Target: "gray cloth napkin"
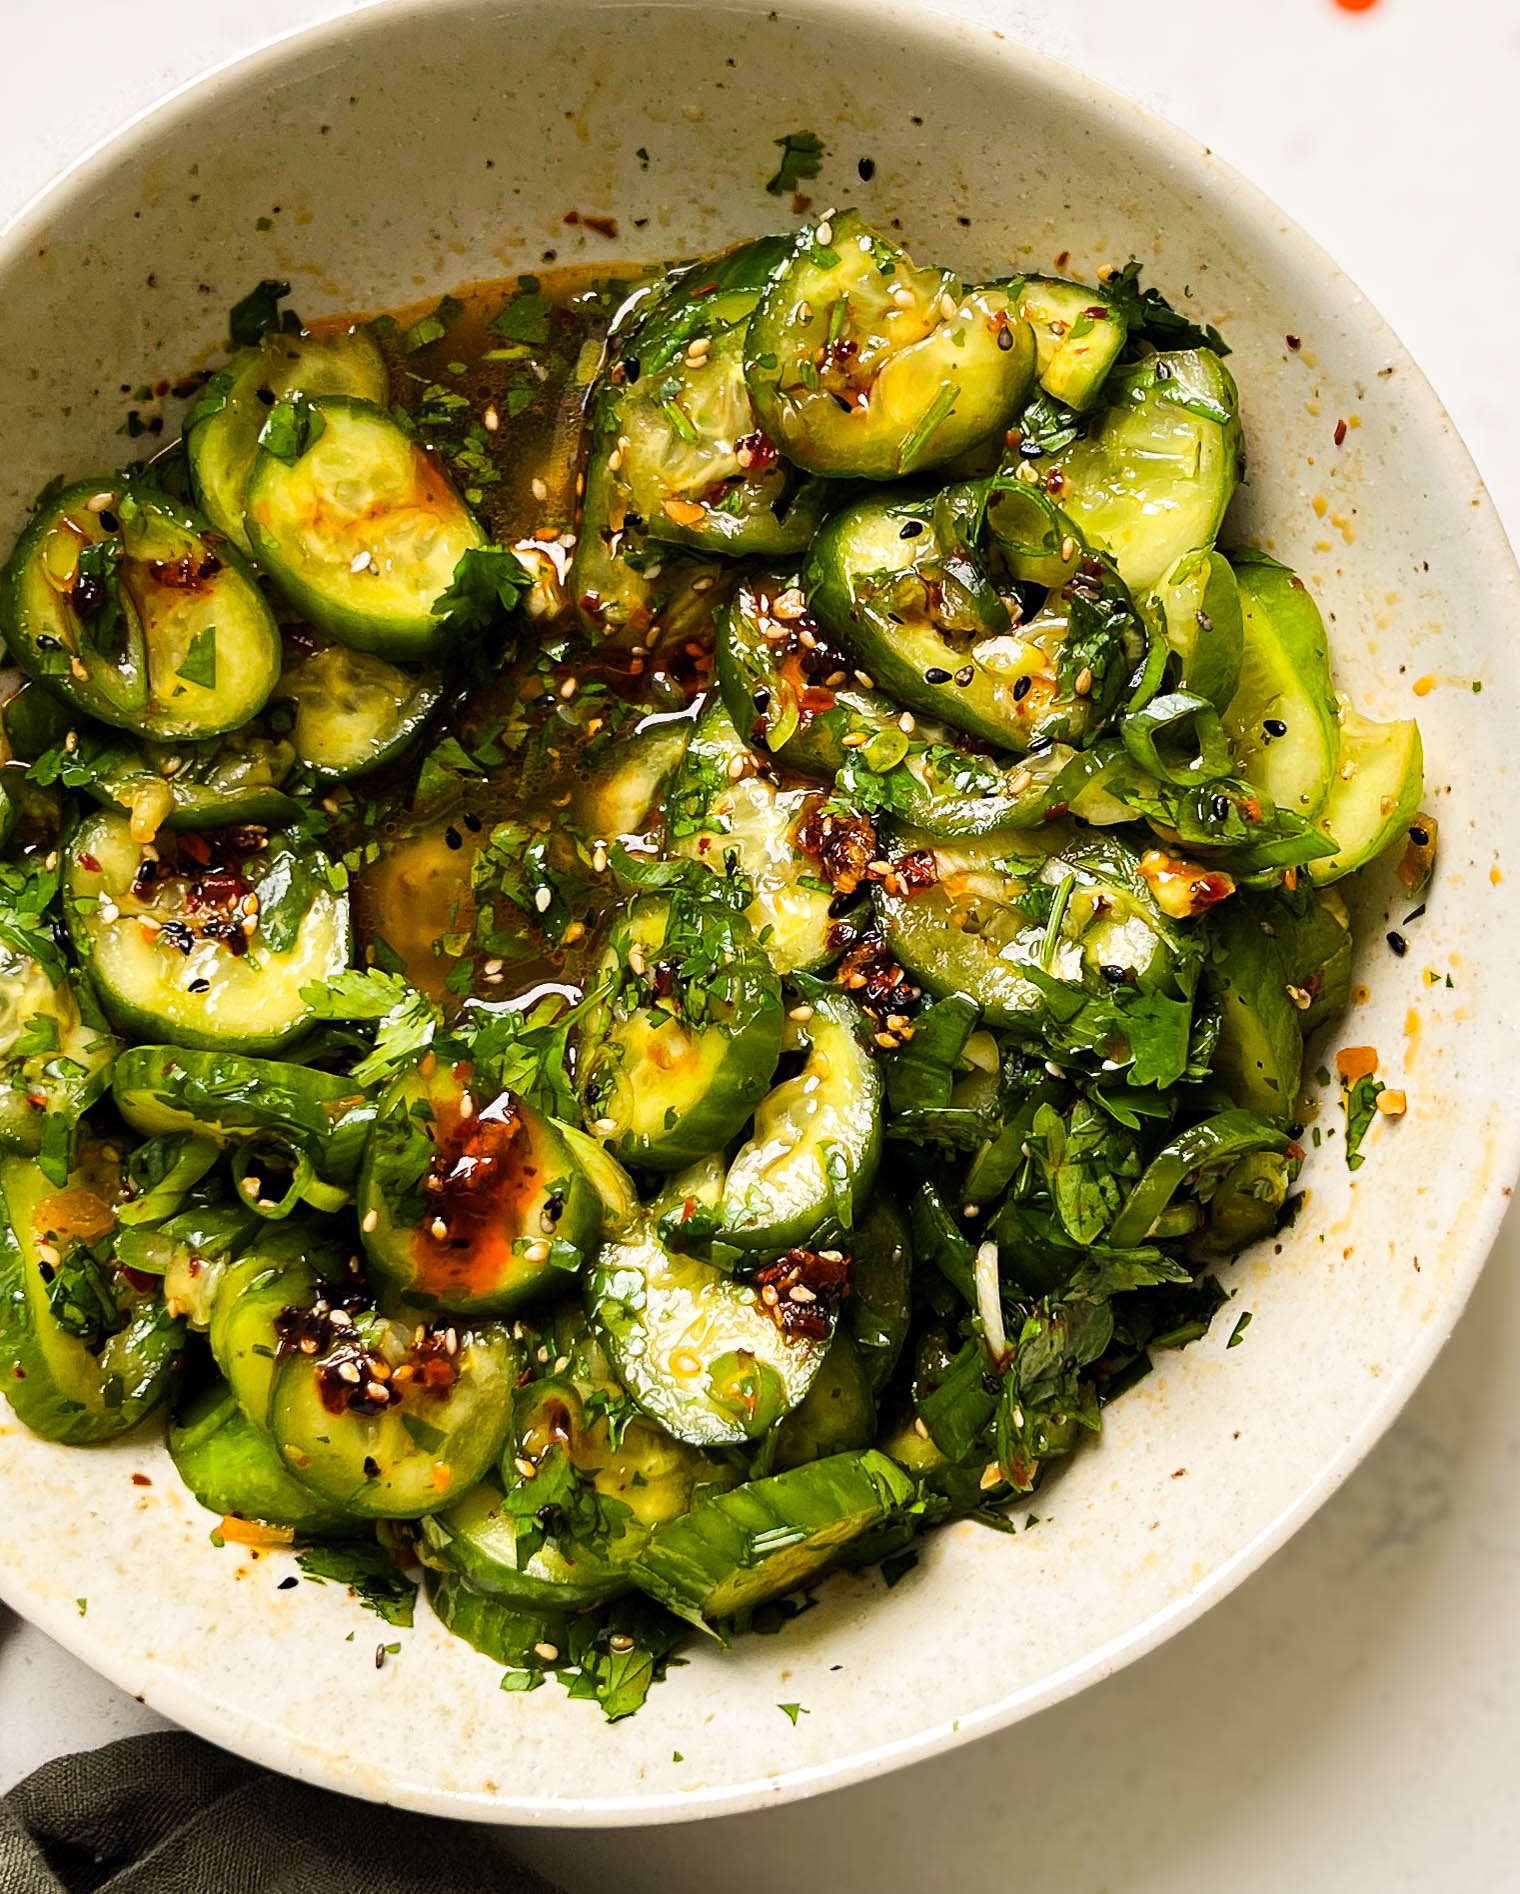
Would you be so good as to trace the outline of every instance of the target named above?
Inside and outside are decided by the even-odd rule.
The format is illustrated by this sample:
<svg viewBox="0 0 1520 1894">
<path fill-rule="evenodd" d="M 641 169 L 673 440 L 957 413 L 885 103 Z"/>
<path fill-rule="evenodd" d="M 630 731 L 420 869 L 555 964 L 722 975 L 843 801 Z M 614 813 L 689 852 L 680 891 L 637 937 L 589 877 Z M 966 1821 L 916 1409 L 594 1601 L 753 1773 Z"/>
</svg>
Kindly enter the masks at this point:
<svg viewBox="0 0 1520 1894">
<path fill-rule="evenodd" d="M 184 1733 L 171 1732 L 140 1735 L 46 1764 L 0 1801 L 0 1894 L 520 1894 L 556 1894 L 535 1872 L 511 1860 L 479 1832 L 423 1815 L 353 1801 L 255 1768 Z M 407 1740 L 404 1722 L 397 1729 L 398 1744 Z"/>
</svg>

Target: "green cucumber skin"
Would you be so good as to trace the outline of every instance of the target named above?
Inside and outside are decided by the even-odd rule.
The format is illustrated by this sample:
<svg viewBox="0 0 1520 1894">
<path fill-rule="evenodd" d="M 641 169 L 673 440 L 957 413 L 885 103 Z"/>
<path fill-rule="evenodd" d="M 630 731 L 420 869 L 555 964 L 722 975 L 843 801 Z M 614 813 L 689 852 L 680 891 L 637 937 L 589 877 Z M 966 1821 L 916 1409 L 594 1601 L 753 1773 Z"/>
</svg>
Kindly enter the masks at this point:
<svg viewBox="0 0 1520 1894">
<path fill-rule="evenodd" d="M 427 1080 L 415 1071 L 401 1074 L 380 1098 L 360 1170 L 355 1201 L 369 1270 L 405 1306 L 419 1311 L 437 1309 L 468 1317 L 514 1314 L 567 1286 L 574 1274 L 551 1255 L 533 1263 L 520 1251 L 511 1251 L 494 1279 L 477 1287 L 429 1285 L 421 1278 L 414 1248 L 415 1227 L 395 1221 L 397 1202 L 415 1187 L 416 1177 L 398 1165 L 417 1161 L 409 1134 L 412 1107 L 424 1098 L 433 1103 L 459 1094 L 452 1074 L 438 1070 Z M 588 1257 L 595 1252 L 601 1218 L 601 1201 L 552 1121 L 518 1100 L 513 1103 L 537 1162 L 540 1179 L 536 1201 L 544 1202 L 556 1187 L 562 1190 L 560 1215 L 553 1225 L 554 1241 Z M 538 1238 L 540 1217 L 524 1209 L 523 1242 Z"/>
<path fill-rule="evenodd" d="M 183 532 L 216 541 L 216 558 L 238 583 L 238 595 L 256 632 L 251 664 L 246 654 L 239 661 L 241 697 L 233 710 L 192 720 L 172 715 L 172 700 L 166 696 L 155 706 L 146 666 L 142 700 L 130 709 L 116 707 L 66 668 L 61 671 L 36 644 L 24 599 L 25 571 L 59 516 L 71 508 L 83 509 L 96 494 L 121 488 L 119 478 L 77 482 L 52 498 L 25 529 L 0 574 L 0 631 L 15 663 L 36 683 L 68 705 L 111 726 L 170 742 L 215 736 L 240 727 L 264 707 L 278 679 L 281 647 L 277 623 L 261 595 L 253 571 L 237 548 L 220 537 L 197 511 L 156 490 L 138 489 L 138 497 Z"/>
<path fill-rule="evenodd" d="M 443 697 L 443 674 L 429 669 L 414 677 L 367 652 L 352 651 L 342 645 L 319 652 L 285 672 L 273 695 L 278 701 L 285 693 L 286 685 L 303 670 L 346 659 L 352 665 L 386 666 L 396 675 L 396 714 L 387 733 L 360 747 L 350 732 L 345 746 L 341 726 L 336 740 L 325 734 L 325 719 L 335 714 L 331 704 L 319 702 L 308 712 L 298 698 L 291 739 L 297 758 L 322 783 L 355 780 L 398 760 L 427 726 Z"/>
<path fill-rule="evenodd" d="M 1264 555 L 1238 552 L 1231 555 L 1243 617 L 1242 661 L 1238 686 L 1222 720 L 1243 777 L 1272 797 L 1277 806 L 1311 821 L 1320 812 L 1329 794 L 1340 749 L 1340 727 L 1324 621 L 1308 589 L 1290 570 Z M 1269 719 L 1286 724 L 1284 733 L 1269 738 L 1264 728 Z"/>
<path fill-rule="evenodd" d="M 112 1090 L 120 1114 L 147 1138 L 174 1131 L 196 1133 L 222 1143 L 266 1129 L 280 1131 L 309 1147 L 317 1169 L 328 1177 L 350 1178 L 357 1170 L 375 1113 L 374 1103 L 348 1080 L 312 1068 L 232 1053 L 195 1052 L 173 1045 L 137 1045 L 120 1053 L 112 1073 Z"/>
<path fill-rule="evenodd" d="M 91 1399 L 82 1402 L 63 1390 L 49 1362 L 49 1346 L 72 1354 L 75 1343 L 56 1329 L 30 1276 L 37 1264 L 18 1228 L 53 1189 L 28 1158 L 11 1157 L 0 1161 L 0 1362 L 0 1386 L 17 1418 L 37 1436 L 69 1445 L 96 1445 L 129 1433 L 165 1399 L 178 1368 L 185 1335 L 184 1321 L 170 1316 L 161 1296 L 143 1302 L 124 1330 L 109 1339 L 101 1353 L 120 1363 L 102 1379 L 99 1356 L 93 1369 L 81 1364 Z"/>
<path fill-rule="evenodd" d="M 278 535 L 261 520 L 257 511 L 265 495 L 283 481 L 298 479 L 302 461 L 290 467 L 262 447 L 249 486 L 245 523 L 256 560 L 295 607 L 317 627 L 342 644 L 394 661 L 425 661 L 444 653 L 449 636 L 444 619 L 428 611 L 366 612 L 303 578 L 294 570 Z M 315 397 L 310 404 L 329 430 L 349 419 L 397 427 L 384 410 L 351 397 Z M 417 454 L 437 481 L 457 502 L 461 519 L 461 550 L 478 550 L 488 545 L 487 535 L 446 478 L 419 447 Z M 320 436 L 306 454 L 321 450 Z"/>
<path fill-rule="evenodd" d="M 740 1609 L 749 1609 L 796 1588 L 833 1559 L 847 1545 L 913 1499 L 917 1487 L 896 1463 L 874 1449 L 831 1456 L 699 1502 L 690 1512 L 657 1531 L 632 1571 L 635 1584 L 672 1612 L 709 1633 Z M 752 1549 L 767 1534 L 802 1532 L 803 1540 L 769 1557 Z"/>
<path fill-rule="evenodd" d="M 512 1607 L 533 1611 L 577 1611 L 596 1606 L 629 1590 L 627 1574 L 588 1555 L 584 1561 L 572 1562 L 547 1541 L 521 1568 L 516 1564 L 513 1522 L 499 1512 L 503 1492 L 494 1478 L 487 1478 L 455 1506 L 422 1520 L 422 1546 L 427 1560 L 444 1570 L 457 1573 L 472 1589 Z"/>
<path fill-rule="evenodd" d="M 224 1384 L 212 1384 L 170 1416 L 165 1441 L 177 1472 L 196 1501 L 211 1513 L 294 1529 L 303 1537 L 350 1536 L 366 1529 L 365 1524 L 336 1508 L 323 1505 L 286 1470 L 267 1435 L 253 1425 Z"/>
<path fill-rule="evenodd" d="M 558 1652 L 568 1648 L 569 1616 L 562 1612 L 522 1609 L 475 1591 L 463 1577 L 452 1572 L 426 1570 L 425 1587 L 430 1607 L 445 1629 L 500 1666 L 513 1670 L 529 1669 L 539 1663 L 539 1646 L 551 1646 Z"/>
</svg>

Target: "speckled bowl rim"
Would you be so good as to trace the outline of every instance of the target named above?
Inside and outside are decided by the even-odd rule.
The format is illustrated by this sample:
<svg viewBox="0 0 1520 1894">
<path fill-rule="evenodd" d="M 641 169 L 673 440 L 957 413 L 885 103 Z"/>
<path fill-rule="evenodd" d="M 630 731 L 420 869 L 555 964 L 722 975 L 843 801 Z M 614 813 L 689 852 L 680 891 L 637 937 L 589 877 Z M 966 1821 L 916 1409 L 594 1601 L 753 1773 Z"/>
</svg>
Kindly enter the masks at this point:
<svg viewBox="0 0 1520 1894">
<path fill-rule="evenodd" d="M 1176 1601 L 1057 1671 L 961 1718 L 940 1720 L 913 1735 L 819 1764 L 752 1780 L 681 1792 L 565 1800 L 398 1793 L 397 1803 L 461 1819 L 574 1827 L 620 1827 L 686 1820 L 775 1806 L 930 1758 L 1058 1703 L 1147 1654 L 1198 1618 L 1265 1563 L 1334 1493 L 1377 1443 L 1417 1388 L 1452 1332 L 1494 1243 L 1520 1163 L 1519 1119 L 1497 1133 L 1491 1171 L 1462 1244 L 1465 1260 L 1436 1318 L 1425 1325 L 1361 1422 L 1293 1502 Z M 893 22 L 905 39 L 948 50 L 977 45 L 989 61 L 1014 59 L 1046 90 L 1079 113 L 1117 116 L 1173 166 L 1182 184 L 1220 205 L 1234 223 L 1296 253 L 1296 262 L 1358 305 L 1359 320 L 1400 373 L 1446 476 L 1475 495 L 1468 536 L 1493 581 L 1520 596 L 1520 567 L 1470 454 L 1429 382 L 1389 326 L 1329 255 L 1263 192 L 1195 139 L 1139 102 L 1038 51 L 1013 35 L 934 6 Z M 34 194 L 0 229 L 0 284 L 16 259 L 45 236 L 55 208 L 130 160 L 134 145 L 203 106 L 207 93 L 261 82 L 366 34 L 384 36 L 395 22 L 439 13 L 449 0 L 371 0 L 333 19 L 281 33 L 182 84 L 108 133 Z M 364 1793 L 342 1768 L 288 1752 L 276 1733 L 231 1708 L 210 1706 L 167 1670 L 150 1665 L 140 1700 L 174 1722 L 252 1761 L 344 1794 Z M 71 1609 L 13 1593 L 5 1602 L 80 1660 L 126 1690 L 144 1681 L 142 1661 L 131 1664 Z M 880 23 L 873 0 L 778 0 L 790 21 Z M 698 13 L 761 16 L 773 11 L 767 0 L 659 0 L 661 5 Z M 592 0 L 594 10 L 611 14 L 636 8 L 643 0 Z"/>
</svg>

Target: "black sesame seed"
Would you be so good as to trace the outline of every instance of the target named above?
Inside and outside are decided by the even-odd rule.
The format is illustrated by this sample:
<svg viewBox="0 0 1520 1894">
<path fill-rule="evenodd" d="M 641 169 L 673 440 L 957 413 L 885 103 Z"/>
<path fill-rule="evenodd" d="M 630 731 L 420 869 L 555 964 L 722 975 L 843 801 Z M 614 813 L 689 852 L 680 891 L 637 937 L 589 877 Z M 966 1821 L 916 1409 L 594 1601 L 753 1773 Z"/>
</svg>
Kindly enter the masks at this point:
<svg viewBox="0 0 1520 1894">
<path fill-rule="evenodd" d="M 256 390 L 256 398 L 265 406 L 272 407 L 275 402 L 275 396 L 272 389 L 265 387 L 261 387 Z"/>
<path fill-rule="evenodd" d="M 447 847 L 452 850 L 459 850 L 463 844 L 463 838 L 459 830 L 451 824 L 445 829 L 444 836 Z"/>
<path fill-rule="evenodd" d="M 752 694 L 752 702 L 755 710 L 762 714 L 768 710 L 770 699 L 770 694 L 767 688 L 757 688 Z"/>
<path fill-rule="evenodd" d="M 973 679 L 974 671 L 973 666 L 967 665 L 956 671 L 953 680 L 957 686 L 964 688 L 970 685 Z"/>
<path fill-rule="evenodd" d="M 209 991 L 211 982 L 206 978 L 198 978 L 189 983 L 188 991 L 197 994 Z"/>
<path fill-rule="evenodd" d="M 1410 841 L 1417 847 L 1422 848 L 1429 846 L 1430 839 L 1428 831 L 1421 825 L 1412 825 L 1409 830 Z"/>
<path fill-rule="evenodd" d="M 1102 978 L 1110 985 L 1117 986 L 1124 983 L 1127 977 L 1125 968 L 1111 964 L 1106 964 L 1101 966 L 1100 970 Z"/>
<path fill-rule="evenodd" d="M 473 833 L 479 833 L 483 826 L 481 818 L 473 813 L 467 813 L 463 818 L 466 828 Z"/>
<path fill-rule="evenodd" d="M 104 511 L 98 516 L 102 529 L 109 534 L 116 533 L 119 529 L 119 521 L 116 515 L 109 511 Z"/>
<path fill-rule="evenodd" d="M 1404 957 L 1408 950 L 1408 944 L 1405 938 L 1399 933 L 1391 930 L 1386 937 L 1388 945 L 1396 957 Z"/>
<path fill-rule="evenodd" d="M 629 356 L 623 359 L 621 365 L 624 379 L 626 383 L 631 385 L 638 380 L 640 373 L 640 364 L 637 358 Z"/>
<path fill-rule="evenodd" d="M 1223 794 L 1217 794 L 1212 801 L 1212 812 L 1216 821 L 1222 822 L 1227 819 L 1231 806 L 1229 798 Z"/>
<path fill-rule="evenodd" d="M 1022 701 L 1031 687 L 1032 679 L 1028 674 L 1021 674 L 1015 681 L 1012 694 L 1015 702 Z"/>
<path fill-rule="evenodd" d="M 1014 333 L 1010 327 L 1005 326 L 999 329 L 997 336 L 997 347 L 1004 352 L 1010 351 L 1014 345 Z"/>
<path fill-rule="evenodd" d="M 949 671 L 939 667 L 929 667 L 924 674 L 925 682 L 932 685 L 940 685 L 950 681 L 952 675 Z"/>
<path fill-rule="evenodd" d="M 380 1467 L 373 1457 L 365 1456 L 362 1469 L 366 1478 L 378 1478 L 380 1474 Z"/>
<path fill-rule="evenodd" d="M 1296 1140 L 1302 1137 L 1305 1127 L 1301 1122 L 1290 1122 L 1287 1128 L 1287 1133 L 1290 1138 Z"/>
<path fill-rule="evenodd" d="M 283 1591 L 295 1587 L 299 1581 L 294 1575 L 290 1575 L 279 1581 L 277 1588 Z"/>
<path fill-rule="evenodd" d="M 998 1376 L 989 1372 L 982 1375 L 982 1386 L 985 1393 L 992 1395 L 1000 1393 L 1002 1388 L 1002 1382 Z"/>
<path fill-rule="evenodd" d="M 1287 734 L 1287 723 L 1280 719 L 1270 718 L 1264 721 L 1263 730 L 1268 737 L 1279 738 Z"/>
<path fill-rule="evenodd" d="M 837 894 L 831 901 L 827 911 L 828 919 L 835 920 L 842 918 L 854 904 L 856 897 L 854 892 Z"/>
<path fill-rule="evenodd" d="M 41 634 L 36 637 L 35 642 L 39 650 L 48 651 L 54 651 L 62 649 L 61 641 L 49 634 Z"/>
<path fill-rule="evenodd" d="M 867 157 L 859 160 L 857 164 L 858 177 L 864 182 L 870 182 L 874 176 L 876 167 L 874 160 Z"/>
<path fill-rule="evenodd" d="M 914 519 L 905 523 L 900 532 L 900 538 L 904 540 L 910 540 L 919 536 L 925 529 L 925 521 Z"/>
</svg>

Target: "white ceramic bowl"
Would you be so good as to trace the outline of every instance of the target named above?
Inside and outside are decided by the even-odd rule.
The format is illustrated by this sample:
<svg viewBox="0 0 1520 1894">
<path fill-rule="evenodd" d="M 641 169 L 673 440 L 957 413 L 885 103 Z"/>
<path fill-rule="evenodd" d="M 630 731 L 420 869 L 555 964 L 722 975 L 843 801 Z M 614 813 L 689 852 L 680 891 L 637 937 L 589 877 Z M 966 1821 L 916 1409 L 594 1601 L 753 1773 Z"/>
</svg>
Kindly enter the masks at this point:
<svg viewBox="0 0 1520 1894">
<path fill-rule="evenodd" d="M 1141 258 L 1154 281 L 1227 332 L 1243 399 L 1252 470 L 1233 525 L 1306 572 L 1327 613 L 1341 676 L 1373 715 L 1419 714 L 1444 849 L 1439 884 L 1399 960 L 1381 938 L 1405 910 L 1384 880 L 1366 897 L 1356 1003 L 1340 1042 L 1375 1044 L 1411 1110 L 1373 1130 L 1366 1167 L 1350 1179 L 1334 1137 L 1306 1166 L 1307 1205 L 1291 1233 L 1225 1272 L 1252 1324 L 1244 1346 L 1225 1352 L 1235 1311 L 1111 1410 L 1104 1438 L 1038 1499 L 1039 1529 L 1012 1539 L 964 1523 L 930 1540 L 918 1571 L 887 1593 L 878 1579 L 838 1578 L 784 1635 L 696 1653 L 633 1719 L 612 1727 L 553 1687 L 503 1696 L 494 1667 L 430 1623 L 393 1635 L 332 1588 L 275 1589 L 289 1561 L 217 1549 L 154 1438 L 89 1452 L 55 1448 L 0 1424 L 0 1592 L 65 1646 L 172 1718 L 256 1760 L 359 1795 L 501 1822 L 630 1823 L 737 1810 L 860 1778 L 1032 1713 L 1148 1650 L 1240 1581 L 1327 1497 L 1388 1425 L 1445 1339 L 1483 1261 L 1517 1165 L 1515 945 L 1520 883 L 1490 870 L 1516 838 L 1509 746 L 1520 721 L 1517 570 L 1471 463 L 1419 372 L 1353 286 L 1271 204 L 1163 122 L 995 33 L 871 0 L 633 6 L 582 0 L 398 0 L 284 42 L 201 81 L 109 140 L 21 215 L 0 247 L 0 361 L 6 365 L 0 528 L 9 533 L 44 480 L 117 462 L 127 389 L 200 360 L 221 341 L 226 307 L 261 275 L 289 276 L 301 311 L 389 306 L 543 262 L 662 256 L 717 247 L 786 221 L 786 205 L 763 192 L 782 132 L 811 126 L 829 145 L 818 201 L 857 204 L 929 258 L 988 273 Z M 571 209 L 618 218 L 616 243 L 562 220 Z M 377 1671 L 375 1643 L 396 1638 L 402 1652 Z"/>
</svg>

